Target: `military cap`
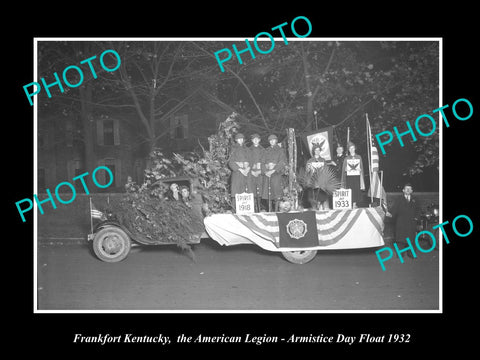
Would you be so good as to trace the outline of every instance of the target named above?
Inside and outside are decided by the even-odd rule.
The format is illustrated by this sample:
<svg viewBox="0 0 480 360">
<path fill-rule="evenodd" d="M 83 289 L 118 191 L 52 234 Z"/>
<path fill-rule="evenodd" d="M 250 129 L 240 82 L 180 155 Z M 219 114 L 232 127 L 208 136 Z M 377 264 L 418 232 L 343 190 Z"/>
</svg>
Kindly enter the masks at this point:
<svg viewBox="0 0 480 360">
<path fill-rule="evenodd" d="M 251 135 L 251 139 L 253 140 L 255 138 L 261 139 L 260 135 L 257 133 L 255 133 Z"/>
<path fill-rule="evenodd" d="M 268 137 L 268 141 L 272 140 L 273 139 L 278 140 L 277 136 L 274 134 L 273 134 Z"/>
<path fill-rule="evenodd" d="M 235 140 L 239 139 L 240 138 L 244 138 L 244 135 L 241 133 L 237 133 L 235 136 Z"/>
</svg>

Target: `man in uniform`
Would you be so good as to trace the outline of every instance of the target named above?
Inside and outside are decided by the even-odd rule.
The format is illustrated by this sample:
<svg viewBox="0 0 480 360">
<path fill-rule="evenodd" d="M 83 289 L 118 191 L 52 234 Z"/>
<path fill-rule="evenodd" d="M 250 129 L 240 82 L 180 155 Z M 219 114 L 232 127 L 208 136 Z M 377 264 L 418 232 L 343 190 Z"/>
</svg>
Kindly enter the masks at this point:
<svg viewBox="0 0 480 360">
<path fill-rule="evenodd" d="M 231 180 L 231 192 L 233 208 L 235 209 L 235 195 L 240 194 L 245 192 L 249 193 L 250 192 L 250 179 L 249 181 L 251 167 L 250 166 L 250 151 L 244 144 L 244 135 L 238 132 L 235 136 L 235 143 L 232 147 L 228 163 L 232 171 Z"/>
<path fill-rule="evenodd" d="M 262 194 L 262 198 L 270 201 L 274 201 L 275 205 L 274 209 L 278 212 L 280 201 L 283 197 L 282 180 L 282 175 L 287 162 L 286 154 L 282 148 L 277 144 L 278 140 L 277 135 L 271 135 L 267 138 L 271 146 L 265 149 L 262 165 L 262 172 L 264 175 L 264 184 Z M 271 209 L 271 204 L 269 201 L 268 206 L 269 212 Z"/>
<path fill-rule="evenodd" d="M 251 184 L 250 188 L 254 194 L 255 200 L 255 211 L 260 212 L 261 207 L 261 203 L 263 180 L 261 165 L 263 162 L 263 158 L 265 150 L 260 144 L 260 136 L 256 133 L 251 136 L 252 144 L 249 148 L 250 152 L 251 160 L 251 173 L 250 180 Z"/>
</svg>

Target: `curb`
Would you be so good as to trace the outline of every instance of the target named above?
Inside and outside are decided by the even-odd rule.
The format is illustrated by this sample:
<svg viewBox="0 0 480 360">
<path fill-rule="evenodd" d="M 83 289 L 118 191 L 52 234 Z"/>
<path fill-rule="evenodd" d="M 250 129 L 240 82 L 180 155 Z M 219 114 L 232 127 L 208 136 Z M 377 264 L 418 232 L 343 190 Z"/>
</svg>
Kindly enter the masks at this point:
<svg viewBox="0 0 480 360">
<path fill-rule="evenodd" d="M 86 237 L 83 238 L 79 237 L 65 237 L 61 238 L 57 237 L 40 237 L 40 235 L 37 239 L 39 245 L 49 246 L 62 245 L 84 245 L 88 244 L 88 241 Z"/>
</svg>

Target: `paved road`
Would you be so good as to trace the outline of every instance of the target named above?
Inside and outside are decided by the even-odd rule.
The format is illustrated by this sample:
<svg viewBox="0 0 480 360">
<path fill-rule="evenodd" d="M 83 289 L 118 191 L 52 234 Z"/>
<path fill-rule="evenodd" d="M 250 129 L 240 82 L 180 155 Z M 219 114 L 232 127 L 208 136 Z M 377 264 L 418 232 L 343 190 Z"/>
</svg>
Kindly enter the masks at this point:
<svg viewBox="0 0 480 360">
<path fill-rule="evenodd" d="M 319 252 L 314 260 L 304 266 L 288 263 L 280 254 L 265 251 L 252 245 L 222 247 L 212 240 L 207 239 L 195 246 L 196 262 L 194 262 L 174 246 L 145 247 L 132 253 L 122 262 L 110 264 L 98 260 L 87 245 L 39 245 L 37 260 L 37 279 L 38 309 L 43 310 L 226 310 L 433 310 L 439 309 L 439 252 L 435 250 L 427 254 L 420 253 L 417 259 L 407 258 L 404 265 L 397 259 L 386 262 L 386 272 L 382 271 L 373 249 Z"/>
</svg>

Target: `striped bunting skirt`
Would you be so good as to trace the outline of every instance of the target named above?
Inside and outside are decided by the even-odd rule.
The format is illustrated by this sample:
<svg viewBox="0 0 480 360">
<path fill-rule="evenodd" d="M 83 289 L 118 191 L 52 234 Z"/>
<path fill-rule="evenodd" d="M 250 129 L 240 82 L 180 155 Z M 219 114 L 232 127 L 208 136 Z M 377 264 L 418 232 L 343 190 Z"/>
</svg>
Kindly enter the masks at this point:
<svg viewBox="0 0 480 360">
<path fill-rule="evenodd" d="M 341 249 L 371 247 L 384 245 L 383 239 L 384 221 L 385 214 L 380 206 L 375 208 L 361 208 L 349 210 L 316 211 L 315 216 L 319 242 L 318 246 L 308 249 Z M 243 243 L 255 243 L 265 249 L 272 251 L 286 250 L 280 247 L 280 226 L 276 213 L 256 213 L 248 215 L 220 214 L 210 216 L 204 219 L 207 232 L 211 238 L 223 245 L 233 245 Z"/>
</svg>

